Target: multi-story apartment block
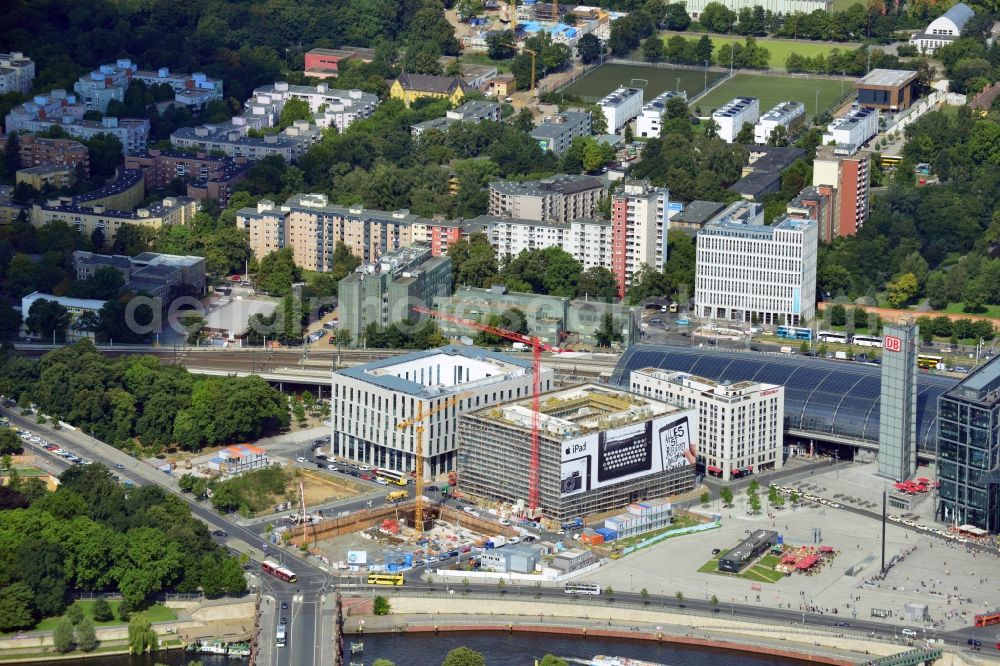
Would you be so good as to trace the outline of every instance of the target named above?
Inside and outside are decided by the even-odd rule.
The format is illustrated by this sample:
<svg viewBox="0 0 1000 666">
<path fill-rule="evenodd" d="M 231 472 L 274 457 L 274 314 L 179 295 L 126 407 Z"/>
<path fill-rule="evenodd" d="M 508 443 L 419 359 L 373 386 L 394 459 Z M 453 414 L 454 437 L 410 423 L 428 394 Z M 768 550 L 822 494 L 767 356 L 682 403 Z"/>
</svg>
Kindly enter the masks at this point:
<svg viewBox="0 0 1000 666">
<path fill-rule="evenodd" d="M 268 134 L 262 137 L 247 136 L 249 128 L 242 117 L 236 117 L 227 123 L 181 128 L 172 133 L 170 139 L 174 146 L 185 148 L 198 148 L 206 152 L 218 151 L 230 157 L 244 157 L 251 161 L 256 161 L 272 155 L 280 156 L 287 162 L 293 162 L 303 155 L 308 149 L 322 138 L 322 129 L 304 120 L 299 120 L 278 134 Z"/>
<path fill-rule="evenodd" d="M 815 313 L 818 226 L 814 220 L 790 218 L 782 214 L 769 226 L 763 224 L 763 205 L 739 200 L 700 230 L 697 237 L 695 301 L 697 314 L 703 318 L 748 323 L 799 325 L 812 319 Z"/>
<path fill-rule="evenodd" d="M 594 177 L 583 175 L 557 175 L 543 180 L 518 182 L 510 181 L 494 181 L 489 184 L 489 215 L 519 218 L 529 220 L 566 222 L 579 218 L 594 217 L 600 200 L 607 194 L 602 181 Z"/>
<path fill-rule="evenodd" d="M 0 53 L 0 95 L 14 92 L 25 94 L 30 92 L 35 74 L 35 63 L 21 52 L 12 52 L 8 53 Z"/>
<path fill-rule="evenodd" d="M 614 190 L 612 201 L 612 261 L 611 270 L 618 282 L 619 296 L 623 297 L 632 280 L 632 276 L 640 270 L 644 264 L 656 269 L 660 269 L 668 258 L 666 240 L 668 223 L 665 213 L 670 199 L 667 189 L 653 187 L 647 182 L 625 182 Z"/>
<path fill-rule="evenodd" d="M 475 409 L 530 396 L 532 389 L 532 362 L 530 358 L 504 354 L 474 347 L 449 346 L 392 357 L 337 371 L 332 377 L 332 455 L 380 468 L 406 472 L 415 470 L 415 428 L 399 429 L 397 424 L 442 407 L 427 426 L 423 441 L 424 469 L 417 472 L 430 477 L 455 469 L 457 458 L 457 422 L 459 415 Z M 543 368 L 540 381 L 542 391 L 548 391 L 554 382 L 552 369 Z"/>
<path fill-rule="evenodd" d="M 13 186 L 7 185 L 0 185 L 0 225 L 7 225 L 12 223 L 17 217 L 23 213 L 27 215 L 30 213 L 30 207 L 14 203 L 11 199 L 13 192 Z"/>
<path fill-rule="evenodd" d="M 156 70 L 140 70 L 137 65 L 128 59 L 119 59 L 114 63 L 106 64 L 80 78 L 74 85 L 74 90 L 89 110 L 105 113 L 111 101 L 123 101 L 127 89 L 132 80 L 141 81 L 149 86 L 160 85 L 168 85 L 174 90 L 176 102 L 189 106 L 202 106 L 211 101 L 223 98 L 223 85 L 221 80 L 211 79 L 202 73 L 195 73 L 190 75 L 172 74 L 167 67 Z"/>
<path fill-rule="evenodd" d="M 344 207 L 329 204 L 327 197 L 321 194 L 297 194 L 280 206 L 266 200 L 259 201 L 256 208 L 244 208 L 237 212 L 236 225 L 248 232 L 250 247 L 258 259 L 284 247 L 292 247 L 296 264 L 308 270 L 325 271 L 332 270 L 333 253 L 337 243 L 343 242 L 353 254 L 367 263 L 375 260 L 378 256 L 410 245 L 413 241 L 413 227 L 418 221 L 426 224 L 426 220 L 403 210 L 392 212 L 365 209 L 360 206 Z"/>
<path fill-rule="evenodd" d="M 666 371 L 655 368 L 646 368 L 629 373 L 630 390 L 634 393 L 683 407 L 696 409 L 698 413 L 697 461 L 706 473 L 726 481 L 762 471 L 779 469 L 783 467 L 784 386 L 749 381 L 719 382 L 681 372 Z"/>
<path fill-rule="evenodd" d="M 210 156 L 204 153 L 191 154 L 171 151 L 151 150 L 145 154 L 126 157 L 125 164 L 126 169 L 136 169 L 142 172 L 146 189 L 164 189 L 178 178 L 187 181 L 188 196 L 200 200 L 210 198 L 217 200 L 222 207 L 226 206 L 234 186 L 244 179 L 252 163 L 244 157 L 222 157 Z"/>
<path fill-rule="evenodd" d="M 843 154 L 852 154 L 856 152 L 875 136 L 878 132 L 879 122 L 879 113 L 877 109 L 865 107 L 854 107 L 844 115 L 835 119 L 828 125 L 826 133 L 822 136 L 822 146 L 834 143 Z"/>
<path fill-rule="evenodd" d="M 869 213 L 870 181 L 870 153 L 866 151 L 859 151 L 852 154 L 844 154 L 834 146 L 818 146 L 813 168 L 813 186 L 825 185 L 835 189 L 832 221 L 830 233 L 824 235 L 830 240 L 838 236 L 848 236 L 856 234 L 866 221 Z"/>
<path fill-rule="evenodd" d="M 435 298 L 450 295 L 452 288 L 452 271 L 450 257 L 433 255 L 429 244 L 419 243 L 380 256 L 377 261 L 359 267 L 338 283 L 338 304 L 339 328 L 350 332 L 353 344 L 360 347 L 365 341 L 365 333 L 368 326 L 374 324 L 383 327 L 413 318 L 412 306 L 430 307 Z"/>
<path fill-rule="evenodd" d="M 35 204 L 30 212 L 33 226 L 40 227 L 52 221 L 63 221 L 88 237 L 97 229 L 101 229 L 107 242 L 111 244 L 115 239 L 119 229 L 124 223 L 158 229 L 170 225 L 182 225 L 192 221 L 199 205 L 195 200 L 187 197 L 167 197 L 160 203 L 132 211 L 124 211 L 107 209 L 103 206 L 86 207 L 72 204 L 72 199 L 66 198 L 51 200 L 43 204 Z"/>
<path fill-rule="evenodd" d="M 341 133 L 356 120 L 370 117 L 378 105 L 379 101 L 377 96 L 360 90 L 341 90 L 330 88 L 326 83 L 315 86 L 291 85 L 282 80 L 271 85 L 263 86 L 254 90 L 253 96 L 245 105 L 248 110 L 255 105 L 273 105 L 275 122 L 285 103 L 291 99 L 306 101 L 314 117 L 315 124 L 320 127 L 334 127 Z"/>
<path fill-rule="evenodd" d="M 734 143 L 744 124 L 755 125 L 760 114 L 758 98 L 742 97 L 736 97 L 712 113 L 712 118 L 719 126 L 718 133 L 721 138 L 728 143 Z"/>
<path fill-rule="evenodd" d="M 642 88 L 619 87 L 600 100 L 598 104 L 607 122 L 607 129 L 609 133 L 615 134 L 622 130 L 625 126 L 639 115 L 643 106 L 643 92 Z"/>
<path fill-rule="evenodd" d="M 39 192 L 47 188 L 59 189 L 73 186 L 76 182 L 76 174 L 74 168 L 62 165 L 48 164 L 21 169 L 16 172 L 15 179 L 16 184 L 25 183 Z"/>
<path fill-rule="evenodd" d="M 569 111 L 562 112 L 546 118 L 530 132 L 530 136 L 537 141 L 541 149 L 545 152 L 550 152 L 559 156 L 569 148 L 574 138 L 579 136 L 583 137 L 590 136 L 592 131 L 592 118 L 589 111 Z"/>
<path fill-rule="evenodd" d="M 78 164 L 82 164 L 84 176 L 89 178 L 89 151 L 86 146 L 76 141 L 65 139 L 38 138 L 29 132 L 18 136 L 20 163 L 23 168 L 27 168 L 48 165 L 62 165 L 75 169 Z M 0 150 L 6 150 L 8 136 L 0 137 Z"/>
<path fill-rule="evenodd" d="M 637 120 L 637 128 L 635 136 L 640 137 L 659 137 L 662 129 L 663 119 L 666 112 L 667 101 L 672 98 L 678 97 L 686 101 L 687 96 L 685 91 L 665 91 L 649 102 L 642 106 L 641 112 Z"/>
<path fill-rule="evenodd" d="M 83 116 L 87 110 L 83 104 L 77 103 L 75 96 L 66 94 L 65 90 L 54 90 L 46 95 L 37 95 L 32 100 L 12 109 L 5 118 L 6 132 L 32 132 L 43 131 L 57 125 L 73 137 L 86 140 L 101 134 L 111 134 L 118 138 L 122 145 L 124 154 L 133 154 L 145 150 L 151 124 L 147 118 L 124 118 L 106 117 L 98 121 L 83 120 Z"/>
<path fill-rule="evenodd" d="M 804 120 L 805 114 L 805 106 L 800 102 L 788 101 L 780 103 L 760 117 L 754 128 L 754 140 L 759 144 L 767 143 L 773 131 L 780 126 L 789 131 Z"/>
<path fill-rule="evenodd" d="M 807 219 L 815 221 L 819 229 L 818 233 L 820 242 L 830 242 L 835 235 L 834 230 L 834 210 L 836 198 L 836 191 L 834 187 L 824 185 L 806 187 L 787 204 L 786 214 L 789 218 L 798 219 Z"/>
<path fill-rule="evenodd" d="M 584 270 L 594 267 L 611 268 L 612 225 L 611 221 L 581 218 L 566 222 L 546 222 L 504 217 L 481 216 L 471 220 L 486 226 L 491 243 L 499 256 L 516 256 L 524 250 L 558 247 L 570 254 L 583 265 Z"/>
<path fill-rule="evenodd" d="M 428 130 L 435 129 L 442 131 L 447 131 L 448 127 L 454 123 L 461 122 L 469 122 L 475 124 L 485 121 L 499 122 L 502 114 L 499 103 L 483 100 L 474 100 L 463 104 L 455 109 L 447 111 L 446 116 L 431 119 L 411 125 L 411 133 L 415 136 L 419 136 Z"/>
<path fill-rule="evenodd" d="M 468 220 L 460 218 L 453 220 L 447 220 L 440 216 L 436 216 L 432 219 L 418 218 L 411 225 L 413 243 L 423 242 L 430 245 L 433 256 L 446 255 L 451 244 L 467 238 L 474 233 L 484 233 L 488 235 L 488 228 L 485 222 L 479 221 L 489 216 L 481 216 Z"/>
</svg>

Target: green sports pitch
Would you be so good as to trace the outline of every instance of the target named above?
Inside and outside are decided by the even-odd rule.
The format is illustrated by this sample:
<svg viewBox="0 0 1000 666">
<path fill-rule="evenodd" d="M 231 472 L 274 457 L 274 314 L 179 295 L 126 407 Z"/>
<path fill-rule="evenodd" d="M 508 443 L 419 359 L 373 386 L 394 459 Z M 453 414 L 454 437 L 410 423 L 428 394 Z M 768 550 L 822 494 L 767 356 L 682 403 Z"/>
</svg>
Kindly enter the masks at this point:
<svg viewBox="0 0 1000 666">
<path fill-rule="evenodd" d="M 706 71 L 695 69 L 618 64 L 605 64 L 594 69 L 561 90 L 565 94 L 578 96 L 589 102 L 594 102 L 620 86 L 639 85 L 644 89 L 643 99 L 647 101 L 667 90 L 677 90 L 679 80 L 680 89 L 686 92 L 689 99 L 705 89 Z M 710 69 L 707 73 L 708 87 L 725 74 Z"/>
<path fill-rule="evenodd" d="M 799 101 L 805 105 L 807 116 L 811 117 L 817 113 L 831 108 L 839 100 L 853 91 L 852 81 L 820 78 L 771 76 L 739 73 L 729 80 L 723 83 L 692 105 L 700 109 L 702 116 L 706 116 L 733 98 L 742 96 L 759 98 L 761 114 L 783 101 Z"/>
</svg>

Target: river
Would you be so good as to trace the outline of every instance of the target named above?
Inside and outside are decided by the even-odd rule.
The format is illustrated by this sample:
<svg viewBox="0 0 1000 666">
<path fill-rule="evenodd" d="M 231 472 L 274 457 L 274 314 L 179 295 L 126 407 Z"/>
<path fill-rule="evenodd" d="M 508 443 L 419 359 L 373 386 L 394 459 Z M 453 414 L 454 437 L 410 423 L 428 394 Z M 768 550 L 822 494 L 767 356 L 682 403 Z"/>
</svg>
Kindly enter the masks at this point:
<svg viewBox="0 0 1000 666">
<path fill-rule="evenodd" d="M 485 654 L 487 666 L 532 666 L 534 659 L 549 653 L 571 660 L 571 666 L 582 663 L 598 654 L 636 658 L 670 666 L 757 666 L 798 665 L 807 663 L 780 657 L 650 642 L 592 638 L 567 638 L 540 634 L 472 632 L 451 634 L 369 634 L 364 637 L 364 655 L 346 655 L 345 663 L 353 662 L 370 666 L 376 658 L 390 659 L 397 666 L 438 666 L 449 650 L 463 645 Z M 152 657 L 111 656 L 79 662 L 103 666 L 151 666 L 155 663 L 184 666 L 193 658 L 199 658 L 205 666 L 235 666 L 244 662 L 206 655 L 186 655 L 178 650 Z M 66 662 L 37 662 L 32 666 L 65 666 Z"/>
</svg>

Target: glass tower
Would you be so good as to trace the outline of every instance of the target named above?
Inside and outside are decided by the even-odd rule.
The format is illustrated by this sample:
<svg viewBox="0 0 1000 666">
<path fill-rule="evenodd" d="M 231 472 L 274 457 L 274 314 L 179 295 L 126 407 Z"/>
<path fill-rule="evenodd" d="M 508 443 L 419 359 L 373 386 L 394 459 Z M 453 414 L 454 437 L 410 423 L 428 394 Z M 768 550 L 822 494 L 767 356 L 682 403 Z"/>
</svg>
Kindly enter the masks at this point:
<svg viewBox="0 0 1000 666">
<path fill-rule="evenodd" d="M 884 351 L 882 359 L 878 465 L 878 475 L 896 481 L 902 481 L 912 476 L 916 469 L 917 340 L 920 329 L 915 325 L 885 325 L 883 344 Z"/>
<path fill-rule="evenodd" d="M 956 386 L 939 397 L 938 440 L 939 478 L 940 482 L 938 520 L 955 525 L 970 524 L 994 533 L 1000 532 L 1000 432 L 1000 356 L 975 370 Z"/>
</svg>

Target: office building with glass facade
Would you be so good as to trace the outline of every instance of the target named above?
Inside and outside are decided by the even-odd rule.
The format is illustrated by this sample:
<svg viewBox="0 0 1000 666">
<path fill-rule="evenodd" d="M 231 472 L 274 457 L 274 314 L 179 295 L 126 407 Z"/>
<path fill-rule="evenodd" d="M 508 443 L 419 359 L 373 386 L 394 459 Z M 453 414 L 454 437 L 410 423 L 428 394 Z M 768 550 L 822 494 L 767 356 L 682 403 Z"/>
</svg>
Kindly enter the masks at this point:
<svg viewBox="0 0 1000 666">
<path fill-rule="evenodd" d="M 881 372 L 881 390 L 879 432 L 878 475 L 898 482 L 910 478 L 916 470 L 917 454 L 916 436 L 917 396 L 917 354 L 916 350 L 919 332 L 917 325 L 884 326 L 884 350 Z"/>
<path fill-rule="evenodd" d="M 943 522 L 958 525 L 973 525 L 993 533 L 1000 532 L 1000 357 L 996 357 L 969 375 L 961 382 L 938 398 L 938 450 L 940 483 L 938 517 Z"/>
</svg>

